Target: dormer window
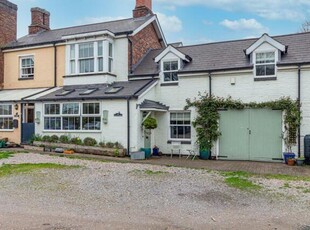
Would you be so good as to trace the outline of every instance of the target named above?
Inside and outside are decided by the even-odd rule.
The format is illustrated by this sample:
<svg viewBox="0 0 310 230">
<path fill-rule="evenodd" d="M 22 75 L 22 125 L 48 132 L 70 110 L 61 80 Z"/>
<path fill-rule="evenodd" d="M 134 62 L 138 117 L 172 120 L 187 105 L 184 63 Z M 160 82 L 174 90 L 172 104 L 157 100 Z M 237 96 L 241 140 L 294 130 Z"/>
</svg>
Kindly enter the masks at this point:
<svg viewBox="0 0 310 230">
<path fill-rule="evenodd" d="M 256 55 L 255 69 L 257 78 L 258 77 L 262 77 L 275 76 L 276 68 L 276 63 L 275 52 L 262 52 L 254 54 Z"/>
<path fill-rule="evenodd" d="M 163 76 L 164 82 L 174 82 L 178 81 L 178 77 L 177 73 L 179 69 L 179 62 L 177 61 L 163 61 Z"/>
</svg>

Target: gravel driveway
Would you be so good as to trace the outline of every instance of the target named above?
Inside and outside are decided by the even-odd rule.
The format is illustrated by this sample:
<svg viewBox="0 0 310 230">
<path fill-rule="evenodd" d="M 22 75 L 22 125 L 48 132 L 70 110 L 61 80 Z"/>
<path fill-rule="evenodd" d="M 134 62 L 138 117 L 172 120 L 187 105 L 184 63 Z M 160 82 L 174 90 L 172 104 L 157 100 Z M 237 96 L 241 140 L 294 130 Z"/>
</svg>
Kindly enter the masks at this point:
<svg viewBox="0 0 310 230">
<path fill-rule="evenodd" d="M 278 180 L 256 179 L 255 183 L 261 184 L 265 189 L 255 192 L 248 192 L 229 187 L 224 182 L 224 177 L 217 173 L 202 170 L 135 164 L 110 163 L 34 154 L 17 154 L 8 159 L 0 160 L 0 164 L 39 163 L 54 163 L 68 165 L 78 165 L 83 167 L 66 169 L 45 169 L 31 172 L 0 177 L 0 229 L 149 229 L 295 229 L 310 230 L 310 192 L 295 192 L 303 186 L 310 186 L 309 182 L 293 182 L 288 186 L 283 186 L 283 182 Z"/>
</svg>

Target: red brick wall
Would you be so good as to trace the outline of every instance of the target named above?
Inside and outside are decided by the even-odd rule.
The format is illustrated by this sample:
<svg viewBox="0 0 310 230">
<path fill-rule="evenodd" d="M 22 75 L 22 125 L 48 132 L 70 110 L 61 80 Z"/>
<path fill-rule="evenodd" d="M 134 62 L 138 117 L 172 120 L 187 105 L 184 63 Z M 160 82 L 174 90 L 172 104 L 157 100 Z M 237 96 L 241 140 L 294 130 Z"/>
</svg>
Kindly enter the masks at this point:
<svg viewBox="0 0 310 230">
<path fill-rule="evenodd" d="M 0 0 L 0 48 L 12 41 L 16 40 L 17 32 L 17 5 L 13 4 L 6 0 Z M 0 88 L 4 87 L 3 86 L 4 74 L 4 58 L 3 54 L 0 49 Z"/>
<path fill-rule="evenodd" d="M 158 49 L 163 48 L 160 42 L 154 27 L 153 24 L 150 24 L 137 34 L 129 39 L 132 41 L 133 59 L 133 65 L 137 64 L 139 61 L 146 53 L 149 49 Z M 130 52 L 130 48 L 129 51 L 129 69 L 130 67 L 130 59 L 131 61 Z"/>
<path fill-rule="evenodd" d="M 50 30 L 50 13 L 47 11 L 43 9 L 37 7 L 31 9 L 31 24 L 29 27 L 29 34 L 35 34 L 43 30 Z"/>
<path fill-rule="evenodd" d="M 150 9 L 151 11 L 152 9 L 152 0 L 136 0 L 136 7 L 140 7 L 144 6 Z"/>
</svg>

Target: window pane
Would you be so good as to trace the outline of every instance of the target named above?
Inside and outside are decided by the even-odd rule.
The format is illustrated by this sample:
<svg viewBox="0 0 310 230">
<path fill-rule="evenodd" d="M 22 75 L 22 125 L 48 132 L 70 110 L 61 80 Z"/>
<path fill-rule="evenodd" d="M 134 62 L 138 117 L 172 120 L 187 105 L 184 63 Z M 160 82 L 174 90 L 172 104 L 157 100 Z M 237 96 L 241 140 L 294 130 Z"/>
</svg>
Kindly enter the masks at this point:
<svg viewBox="0 0 310 230">
<path fill-rule="evenodd" d="M 113 57 L 113 44 L 111 43 L 109 43 L 109 57 Z"/>
<path fill-rule="evenodd" d="M 100 130 L 100 129 L 101 124 L 100 117 L 83 117 L 82 122 L 84 123 L 82 124 L 83 130 Z"/>
<path fill-rule="evenodd" d="M 100 41 L 98 43 L 98 56 L 103 56 L 103 43 L 104 42 Z"/>
<path fill-rule="evenodd" d="M 163 66 L 163 70 L 166 71 L 170 71 L 171 67 L 170 69 L 170 62 L 164 62 Z"/>
<path fill-rule="evenodd" d="M 89 58 L 94 56 L 94 44 L 92 43 L 83 43 L 85 44 L 80 44 L 79 47 L 79 58 Z"/>
<path fill-rule="evenodd" d="M 111 58 L 109 58 L 109 72 L 112 72 L 113 70 L 113 59 Z"/>
<path fill-rule="evenodd" d="M 170 138 L 175 139 L 190 139 L 191 137 L 190 115 L 190 113 L 187 113 L 182 112 L 178 113 L 171 113 L 170 116 Z"/>
<path fill-rule="evenodd" d="M 9 118 L 0 118 L 0 130 L 9 130 L 13 129 L 13 118 L 11 117 Z"/>
<path fill-rule="evenodd" d="M 93 115 L 96 114 L 100 114 L 100 110 L 99 112 L 100 107 L 99 103 L 83 103 L 83 114 Z"/>
<path fill-rule="evenodd" d="M 164 81 L 171 81 L 171 73 L 167 72 L 169 73 L 164 73 Z"/>
<path fill-rule="evenodd" d="M 75 64 L 75 60 L 71 60 L 73 61 L 70 61 L 70 73 L 73 74 L 75 73 L 75 67 L 76 69 Z"/>
<path fill-rule="evenodd" d="M 172 81 L 178 81 L 178 77 L 177 72 L 173 72 L 171 73 L 172 77 Z"/>
<path fill-rule="evenodd" d="M 75 45 L 70 45 L 70 57 L 71 61 L 73 59 L 75 59 Z"/>
<path fill-rule="evenodd" d="M 266 65 L 266 75 L 275 75 L 275 65 Z"/>
<path fill-rule="evenodd" d="M 61 130 L 61 118 L 59 117 L 45 117 L 44 120 L 44 129 L 47 130 Z"/>
<path fill-rule="evenodd" d="M 98 58 L 98 71 L 102 72 L 103 70 L 103 58 Z"/>
<path fill-rule="evenodd" d="M 82 59 L 84 60 L 80 60 L 79 63 L 80 69 L 80 73 L 85 73 L 94 72 L 94 59 Z"/>
<path fill-rule="evenodd" d="M 178 70 L 178 62 L 177 61 L 173 61 L 172 63 L 171 61 L 171 70 Z"/>
<path fill-rule="evenodd" d="M 172 139 L 176 139 L 177 137 L 177 127 L 175 126 L 171 126 L 171 137 Z"/>
<path fill-rule="evenodd" d="M 0 105 L 0 115 L 12 115 L 12 105 Z"/>
<path fill-rule="evenodd" d="M 65 114 L 79 114 L 79 103 L 65 103 L 64 105 L 63 103 L 63 108 L 62 113 Z"/>
<path fill-rule="evenodd" d="M 60 113 L 60 104 L 45 104 L 45 114 L 48 115 L 59 115 Z"/>
<path fill-rule="evenodd" d="M 256 66 L 256 76 L 265 76 L 266 75 L 265 72 L 265 66 L 263 65 L 260 65 Z"/>
<path fill-rule="evenodd" d="M 63 117 L 63 130 L 79 130 L 80 128 L 80 117 Z"/>
</svg>

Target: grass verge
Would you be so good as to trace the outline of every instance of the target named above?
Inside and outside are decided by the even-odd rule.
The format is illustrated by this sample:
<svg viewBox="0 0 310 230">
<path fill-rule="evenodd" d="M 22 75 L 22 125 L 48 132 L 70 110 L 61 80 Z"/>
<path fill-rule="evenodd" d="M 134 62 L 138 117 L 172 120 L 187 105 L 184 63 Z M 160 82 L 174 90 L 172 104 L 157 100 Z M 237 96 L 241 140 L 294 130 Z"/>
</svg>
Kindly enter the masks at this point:
<svg viewBox="0 0 310 230">
<path fill-rule="evenodd" d="M 253 183 L 253 182 L 249 180 L 250 174 L 246 172 L 222 172 L 224 173 L 220 173 L 225 177 L 225 182 L 228 186 L 239 189 L 245 191 L 256 191 L 261 189 L 262 187 Z"/>
<path fill-rule="evenodd" d="M 66 169 L 79 168 L 79 166 L 70 166 L 55 164 L 47 163 L 44 163 L 40 164 L 6 164 L 0 167 L 0 177 L 20 173 L 25 173 L 37 170 L 48 169 Z"/>
</svg>

